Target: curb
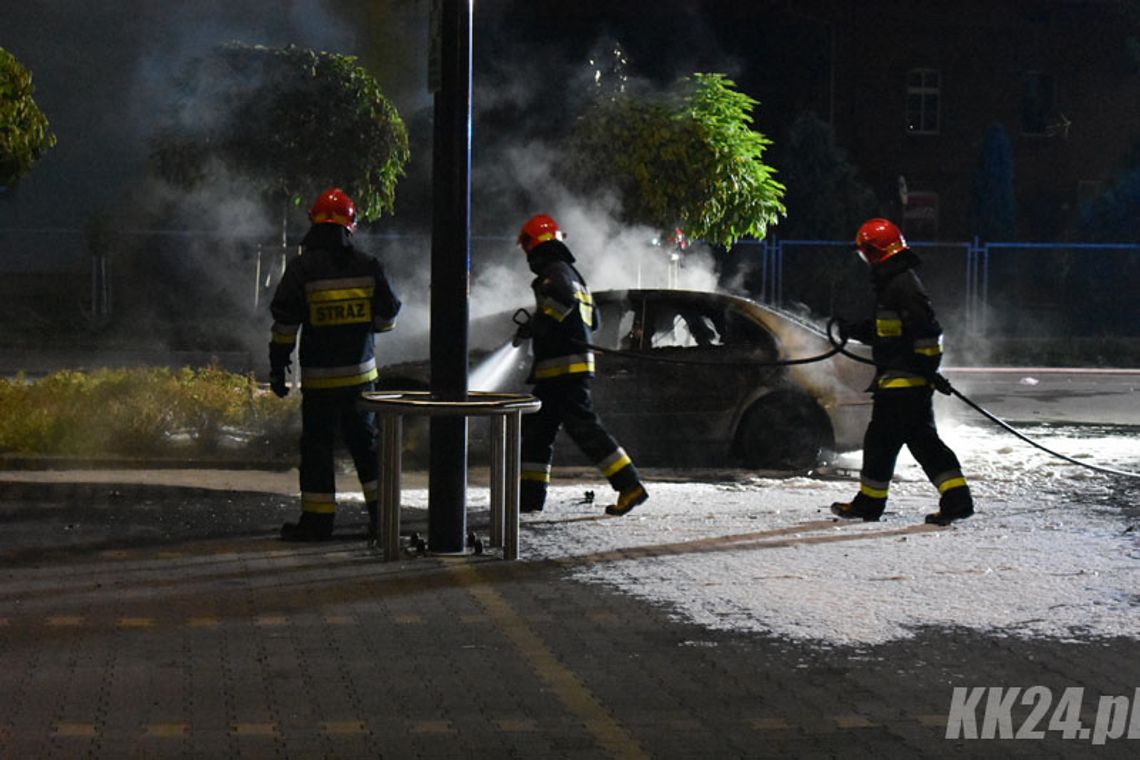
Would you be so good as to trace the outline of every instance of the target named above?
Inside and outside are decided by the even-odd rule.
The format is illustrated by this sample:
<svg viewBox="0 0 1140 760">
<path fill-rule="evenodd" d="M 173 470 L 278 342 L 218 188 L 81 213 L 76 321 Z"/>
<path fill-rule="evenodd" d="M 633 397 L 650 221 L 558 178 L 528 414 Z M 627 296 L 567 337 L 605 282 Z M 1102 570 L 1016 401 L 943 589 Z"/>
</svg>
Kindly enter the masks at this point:
<svg viewBox="0 0 1140 760">
<path fill-rule="evenodd" d="M 104 458 L 31 456 L 0 456 L 0 471 L 77 470 L 182 470 L 205 469 L 230 470 L 260 470 L 274 472 L 284 472 L 297 467 L 297 461 L 285 460 L 211 459 L 152 458 L 112 457 Z"/>
</svg>

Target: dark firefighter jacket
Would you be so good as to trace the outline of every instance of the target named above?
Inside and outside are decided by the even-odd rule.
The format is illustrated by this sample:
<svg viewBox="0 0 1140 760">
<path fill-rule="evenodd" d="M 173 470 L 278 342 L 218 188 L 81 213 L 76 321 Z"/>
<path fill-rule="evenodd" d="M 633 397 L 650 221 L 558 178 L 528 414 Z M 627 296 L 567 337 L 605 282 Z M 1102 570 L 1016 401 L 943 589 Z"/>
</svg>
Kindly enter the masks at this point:
<svg viewBox="0 0 1140 760">
<path fill-rule="evenodd" d="M 534 362 L 528 381 L 532 383 L 570 375 L 594 376 L 594 353 L 584 345 L 589 343 L 591 332 L 598 329 L 599 321 L 590 292 L 583 278 L 573 265 L 574 257 L 561 241 L 551 240 L 534 247 L 528 257 L 528 265 L 537 276 L 532 283 L 536 301 L 536 310 L 531 324 Z"/>
<path fill-rule="evenodd" d="M 289 263 L 271 302 L 273 321 L 270 349 L 270 366 L 278 371 L 288 366 L 299 330 L 301 338 L 299 355 L 303 390 L 332 390 L 356 387 L 370 382 L 378 376 L 373 345 L 373 333 L 391 331 L 401 304 L 391 289 L 380 263 L 373 257 L 353 248 L 346 229 L 336 224 L 319 224 L 311 227 L 302 242 L 304 253 Z"/>
<path fill-rule="evenodd" d="M 942 329 L 936 318 L 929 298 L 915 270 L 920 261 L 910 250 L 904 250 L 872 268 L 872 276 L 876 298 L 875 319 L 847 326 L 849 336 L 871 345 L 877 372 L 871 390 L 878 391 L 931 386 L 930 379 L 938 370 L 942 356 Z"/>
</svg>

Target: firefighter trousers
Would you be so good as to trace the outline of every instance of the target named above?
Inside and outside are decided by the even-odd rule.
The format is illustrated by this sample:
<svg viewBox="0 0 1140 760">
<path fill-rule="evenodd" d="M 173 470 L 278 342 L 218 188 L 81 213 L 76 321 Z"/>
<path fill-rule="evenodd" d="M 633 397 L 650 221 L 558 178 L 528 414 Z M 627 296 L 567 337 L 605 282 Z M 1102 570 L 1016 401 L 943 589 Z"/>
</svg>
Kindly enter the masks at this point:
<svg viewBox="0 0 1140 760">
<path fill-rule="evenodd" d="M 601 472 L 615 490 L 622 491 L 640 483 L 638 472 L 627 454 L 604 427 L 593 409 L 589 376 L 582 374 L 540 381 L 534 385 L 533 394 L 543 402 L 540 411 L 522 417 L 520 455 L 521 461 L 520 506 L 524 512 L 542 509 L 549 484 L 555 438 L 562 427 L 579 448 Z"/>
<path fill-rule="evenodd" d="M 933 407 L 933 390 L 929 388 L 908 388 L 875 392 L 871 420 L 864 436 L 860 490 L 856 506 L 862 511 L 881 512 L 885 504 L 898 453 L 905 444 L 940 494 L 940 509 L 946 513 L 961 512 L 972 506 L 970 492 L 956 455 L 941 439 L 936 428 Z"/>
<path fill-rule="evenodd" d="M 303 392 L 300 476 L 303 515 L 326 516 L 321 521 L 330 521 L 335 511 L 335 476 L 334 455 L 337 433 L 341 434 L 353 460 L 367 504 L 372 506 L 378 498 L 378 443 L 375 413 L 356 407 L 361 391 L 371 390 L 371 385 L 343 389 Z"/>
</svg>

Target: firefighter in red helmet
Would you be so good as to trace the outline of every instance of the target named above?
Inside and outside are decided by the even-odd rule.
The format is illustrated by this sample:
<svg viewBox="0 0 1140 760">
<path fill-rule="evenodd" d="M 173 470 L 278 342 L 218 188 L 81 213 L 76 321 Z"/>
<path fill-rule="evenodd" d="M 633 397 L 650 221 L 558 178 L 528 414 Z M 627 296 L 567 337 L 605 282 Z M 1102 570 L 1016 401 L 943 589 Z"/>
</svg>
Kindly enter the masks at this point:
<svg viewBox="0 0 1140 760">
<path fill-rule="evenodd" d="M 877 370 L 871 389 L 873 396 L 872 418 L 865 433 L 859 491 L 851 502 L 833 504 L 831 510 L 840 517 L 877 521 L 884 512 L 897 455 L 905 444 L 940 494 L 939 510 L 926 516 L 926 522 L 944 525 L 974 514 L 971 493 L 954 452 L 939 437 L 935 423 L 932 400 L 934 389 L 949 393 L 949 383 L 937 372 L 942 358 L 942 331 L 927 294 L 915 271 L 920 261 L 909 248 L 899 228 L 885 218 L 867 220 L 857 231 L 854 247 L 870 268 L 876 297 L 875 318 L 856 323 L 839 322 L 841 337 L 850 337 L 870 345 Z"/>
<path fill-rule="evenodd" d="M 374 414 L 356 408 L 360 392 L 371 389 L 378 374 L 373 343 L 374 333 L 392 330 L 400 305 L 378 260 L 354 247 L 351 238 L 357 223 L 355 205 L 349 196 L 335 186 L 318 195 L 309 212 L 311 227 L 302 241 L 303 254 L 289 262 L 270 305 L 274 321 L 269 349 L 271 389 L 281 398 L 289 392 L 286 376 L 299 332 L 301 337 L 302 430 L 300 472 L 301 520 L 282 525 L 281 539 L 291 541 L 327 540 L 332 535 L 335 511 L 334 448 L 337 431 L 341 433 L 353 458 L 372 523 L 375 527 L 379 486 L 378 473 L 377 431 Z"/>
<path fill-rule="evenodd" d="M 591 382 L 594 375 L 594 355 L 589 346 L 591 333 L 598 329 L 599 321 L 590 292 L 581 274 L 573 265 L 575 260 L 556 221 L 546 214 L 532 216 L 522 227 L 517 241 L 527 256 L 528 265 L 537 277 L 531 282 L 537 304 L 533 318 L 519 329 L 518 339 L 532 338 L 534 362 L 528 381 L 534 384 L 534 395 L 543 402 L 538 412 L 522 418 L 520 511 L 542 511 L 549 485 L 555 438 L 561 426 L 599 469 L 618 493 L 617 503 L 606 507 L 607 514 L 624 515 L 649 497 L 632 460 L 602 425 L 592 407 Z"/>
</svg>

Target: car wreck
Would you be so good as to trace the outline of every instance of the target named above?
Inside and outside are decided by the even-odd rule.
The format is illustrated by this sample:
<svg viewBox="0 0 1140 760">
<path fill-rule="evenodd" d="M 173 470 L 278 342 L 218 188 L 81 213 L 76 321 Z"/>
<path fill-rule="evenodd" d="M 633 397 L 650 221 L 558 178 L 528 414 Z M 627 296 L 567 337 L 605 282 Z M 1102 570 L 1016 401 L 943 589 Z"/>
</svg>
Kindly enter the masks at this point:
<svg viewBox="0 0 1140 760">
<path fill-rule="evenodd" d="M 594 336 L 596 376 L 593 386 L 595 410 L 639 464 L 663 467 L 742 467 L 771 470 L 806 470 L 826 461 L 833 453 L 858 449 L 870 414 L 870 398 L 866 391 L 874 369 L 841 357 L 805 364 L 780 365 L 783 361 L 823 355 L 832 347 L 824 330 L 806 320 L 744 298 L 712 292 L 642 289 L 601 291 L 593 295 L 602 323 Z M 471 388 L 475 390 L 525 391 L 530 360 L 527 343 L 512 351 L 513 309 L 474 320 L 470 326 Z M 381 373 L 381 388 L 414 390 L 430 387 L 430 368 L 427 359 L 388 365 Z M 558 457 L 564 465 L 578 463 L 575 446 L 558 445 Z M 472 446 L 477 450 L 482 435 L 473 421 Z"/>
</svg>

